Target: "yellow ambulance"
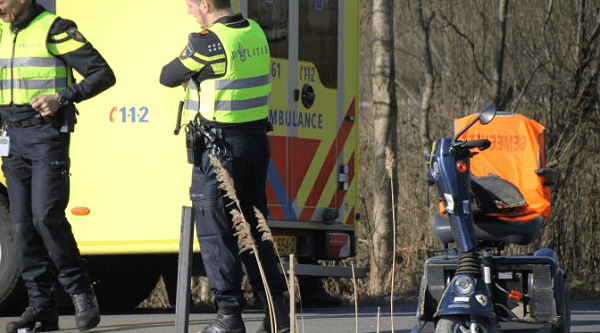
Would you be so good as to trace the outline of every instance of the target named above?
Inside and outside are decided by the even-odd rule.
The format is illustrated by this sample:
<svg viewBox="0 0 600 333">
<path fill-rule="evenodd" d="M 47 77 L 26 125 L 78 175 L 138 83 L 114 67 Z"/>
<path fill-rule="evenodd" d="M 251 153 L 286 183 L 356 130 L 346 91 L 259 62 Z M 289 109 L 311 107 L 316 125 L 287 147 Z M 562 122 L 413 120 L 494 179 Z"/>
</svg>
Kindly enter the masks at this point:
<svg viewBox="0 0 600 333">
<path fill-rule="evenodd" d="M 89 262 L 99 300 L 103 308 L 121 309 L 135 306 L 149 294 L 162 274 L 169 290 L 175 290 L 182 207 L 191 205 L 188 191 L 191 179 L 191 166 L 187 162 L 184 135 L 174 136 L 177 106 L 183 95 L 183 89 L 165 88 L 158 83 L 160 70 L 186 46 L 189 33 L 199 30 L 199 25 L 187 14 L 186 0 L 167 1 L 129 0 L 125 1 L 37 0 L 47 9 L 76 22 L 80 31 L 104 56 L 115 72 L 118 84 L 93 99 L 76 105 L 80 113 L 71 144 L 71 197 L 67 215 L 81 251 Z M 355 231 L 358 212 L 358 64 L 359 0 L 233 0 L 235 9 L 258 22 L 264 29 L 270 44 L 272 87 L 269 118 L 275 130 L 269 134 L 272 154 L 267 185 L 270 225 L 275 234 L 281 252 L 312 260 L 341 259 L 355 255 Z M 0 185 L 0 311 L 13 308 L 27 299 L 14 262 L 5 184 Z M 333 276 L 346 273 L 318 266 L 306 274 Z M 202 275 L 201 259 L 196 254 L 194 265 Z"/>
</svg>

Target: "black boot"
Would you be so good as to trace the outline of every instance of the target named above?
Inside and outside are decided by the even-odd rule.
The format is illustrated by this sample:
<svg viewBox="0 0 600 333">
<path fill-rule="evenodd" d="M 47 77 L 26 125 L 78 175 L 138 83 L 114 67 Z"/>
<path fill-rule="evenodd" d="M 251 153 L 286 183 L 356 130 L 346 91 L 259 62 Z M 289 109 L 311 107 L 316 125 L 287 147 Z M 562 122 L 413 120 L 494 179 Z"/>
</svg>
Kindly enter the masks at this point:
<svg viewBox="0 0 600 333">
<path fill-rule="evenodd" d="M 235 308 L 224 308 L 218 310 L 217 315 L 217 319 L 203 330 L 202 333 L 246 333 L 245 325 L 242 319 L 241 313 L 241 309 Z"/>
<path fill-rule="evenodd" d="M 24 312 L 17 321 L 9 322 L 6 327 L 6 333 L 17 333 L 18 329 L 22 328 L 26 328 L 29 330 L 36 328 L 36 332 L 41 332 L 56 331 L 59 329 L 58 322 L 58 316 L 56 307 L 45 308 L 33 307 L 27 307 Z"/>
<path fill-rule="evenodd" d="M 92 289 L 90 291 L 78 294 L 71 295 L 72 300 L 75 307 L 76 324 L 78 328 L 81 332 L 94 328 L 99 324 L 100 320 L 99 306 L 95 295 Z"/>
<path fill-rule="evenodd" d="M 290 333 L 290 321 L 289 312 L 288 308 L 287 301 L 283 295 L 273 296 L 273 304 L 275 315 L 277 328 L 277 332 L 271 332 L 271 324 L 270 315 L 268 307 L 268 302 L 264 293 L 260 292 L 258 294 L 262 301 L 265 307 L 265 317 L 264 317 L 261 325 L 257 331 L 257 333 Z"/>
</svg>

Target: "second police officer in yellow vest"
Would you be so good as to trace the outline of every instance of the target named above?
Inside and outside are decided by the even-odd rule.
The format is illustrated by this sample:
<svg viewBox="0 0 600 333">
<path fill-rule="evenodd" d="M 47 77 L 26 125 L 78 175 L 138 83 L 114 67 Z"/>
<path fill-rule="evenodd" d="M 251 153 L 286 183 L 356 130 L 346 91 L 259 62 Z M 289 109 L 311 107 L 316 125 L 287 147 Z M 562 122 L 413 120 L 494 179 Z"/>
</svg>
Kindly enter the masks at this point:
<svg viewBox="0 0 600 333">
<path fill-rule="evenodd" d="M 283 292 L 287 289 L 285 281 L 277 266 L 277 260 L 271 243 L 263 241 L 257 227 L 257 221 L 252 207 L 258 208 L 266 217 L 266 180 L 270 154 L 268 138 L 266 134 L 270 127 L 268 120 L 269 95 L 271 90 L 270 75 L 270 55 L 267 41 L 264 33 L 257 23 L 233 12 L 230 0 L 186 0 L 189 12 L 204 29 L 189 36 L 189 42 L 180 56 L 164 66 L 160 78 L 162 84 L 169 87 L 186 86 L 183 121 L 201 125 L 213 140 L 207 140 L 196 146 L 190 195 L 195 211 L 197 233 L 204 265 L 218 310 L 217 319 L 203 330 L 204 333 L 246 332 L 240 312 L 246 303 L 241 286 L 243 265 L 253 289 L 266 303 L 263 286 L 256 259 L 247 251 L 239 255 L 238 241 L 232 228 L 231 201 L 220 188 L 208 155 L 215 154 L 234 180 L 235 191 L 241 203 L 244 216 L 250 225 L 274 300 L 278 332 L 289 332 L 289 317 Z M 272 332 L 268 312 L 258 332 Z"/>
<path fill-rule="evenodd" d="M 6 332 L 15 333 L 21 328 L 33 329 L 37 325 L 36 331 L 50 331 L 58 329 L 57 301 L 55 287 L 57 280 L 65 291 L 71 295 L 76 311 L 76 324 L 81 331 L 95 327 L 100 321 L 98 305 L 86 269 L 86 263 L 81 257 L 69 223 L 66 218 L 65 211 L 69 198 L 69 150 L 70 134 L 75 124 L 75 110 L 73 103 L 88 99 L 107 89 L 115 83 L 114 74 L 104 59 L 79 32 L 74 22 L 60 18 L 46 11 L 33 0 L 0 0 L 0 16 L 4 22 L 0 26 L 0 115 L 2 119 L 2 135 L 0 139 L 0 149 L 10 200 L 10 213 L 13 226 L 16 261 L 28 292 L 29 305 L 19 319 L 8 323 Z M 83 80 L 76 84 L 73 79 L 73 68 L 83 76 Z"/>
</svg>

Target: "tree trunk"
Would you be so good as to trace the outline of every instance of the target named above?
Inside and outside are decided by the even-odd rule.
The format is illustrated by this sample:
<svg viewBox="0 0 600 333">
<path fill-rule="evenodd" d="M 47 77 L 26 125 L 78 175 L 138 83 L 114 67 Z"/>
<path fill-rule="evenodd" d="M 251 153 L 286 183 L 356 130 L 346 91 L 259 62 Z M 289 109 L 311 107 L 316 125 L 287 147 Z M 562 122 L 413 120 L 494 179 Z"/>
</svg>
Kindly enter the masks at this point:
<svg viewBox="0 0 600 333">
<path fill-rule="evenodd" d="M 433 65 L 432 60 L 429 36 L 430 36 L 430 19 L 424 19 L 423 11 L 422 0 L 417 0 L 417 9 L 416 11 L 419 24 L 419 29 L 421 33 L 421 37 L 423 42 L 423 59 L 425 83 L 422 95 L 421 106 L 420 137 L 424 155 L 426 158 L 429 156 L 431 148 L 431 140 L 429 132 L 429 114 L 434 87 Z"/>
<path fill-rule="evenodd" d="M 506 43 L 505 44 L 506 36 L 506 24 L 509 0 L 500 0 L 499 7 L 499 35 L 498 44 L 496 48 L 495 61 L 495 68 L 494 83 L 495 87 L 493 96 L 495 104 L 499 110 L 503 110 L 507 104 L 506 101 L 502 99 L 502 84 L 503 76 L 504 58 Z"/>
<path fill-rule="evenodd" d="M 372 214 L 374 222 L 371 246 L 369 289 L 370 295 L 383 295 L 386 291 L 386 281 L 389 275 L 393 253 L 392 242 L 391 191 L 385 168 L 385 147 L 389 147 L 394 151 L 395 125 L 396 114 L 394 66 L 393 55 L 393 0 L 373 0 L 373 53 L 374 57 L 373 70 L 373 115 L 374 123 L 373 146 L 375 169 L 370 177 L 374 177 L 372 184 L 374 185 Z"/>
</svg>

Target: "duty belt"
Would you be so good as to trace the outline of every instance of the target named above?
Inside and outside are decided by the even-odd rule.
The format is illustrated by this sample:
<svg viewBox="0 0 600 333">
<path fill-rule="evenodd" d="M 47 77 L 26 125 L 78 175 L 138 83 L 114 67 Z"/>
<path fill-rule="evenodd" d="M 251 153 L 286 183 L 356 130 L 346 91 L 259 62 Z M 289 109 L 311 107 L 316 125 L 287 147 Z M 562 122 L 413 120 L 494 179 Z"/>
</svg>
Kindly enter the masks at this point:
<svg viewBox="0 0 600 333">
<path fill-rule="evenodd" d="M 33 116 L 22 120 L 13 122 L 5 120 L 3 120 L 3 124 L 10 127 L 28 127 L 46 123 L 49 122 L 49 118 L 44 117 L 40 114 L 37 114 Z"/>
<path fill-rule="evenodd" d="M 252 128 L 227 127 L 207 127 L 206 130 L 210 131 L 217 137 L 221 139 L 226 139 L 227 137 L 246 136 L 262 135 L 266 133 L 266 128 L 261 128 L 256 126 Z"/>
<path fill-rule="evenodd" d="M 206 124 L 190 123 L 186 125 L 186 143 L 188 163 L 198 165 L 202 162 L 199 159 L 206 150 L 210 150 L 211 154 L 218 156 L 224 156 L 227 152 L 226 146 L 223 142 L 232 137 L 247 136 L 264 135 L 272 129 L 269 122 L 265 121 L 257 122 L 239 124 L 228 126 L 211 126 Z M 176 127 L 175 134 L 179 133 L 179 119 Z"/>
</svg>

